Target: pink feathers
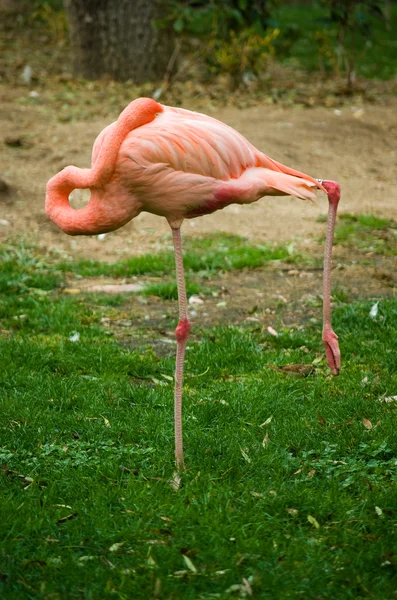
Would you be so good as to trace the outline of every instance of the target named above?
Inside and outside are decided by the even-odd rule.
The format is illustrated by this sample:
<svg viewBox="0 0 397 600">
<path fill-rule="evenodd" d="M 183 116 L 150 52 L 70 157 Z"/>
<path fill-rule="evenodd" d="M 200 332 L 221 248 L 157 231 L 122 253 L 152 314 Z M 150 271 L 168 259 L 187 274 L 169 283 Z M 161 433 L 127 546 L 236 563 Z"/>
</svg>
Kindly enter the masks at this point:
<svg viewBox="0 0 397 600">
<path fill-rule="evenodd" d="M 70 235 L 94 234 L 117 229 L 143 211 L 166 217 L 170 223 L 212 212 L 232 203 L 250 203 L 265 195 L 291 194 L 304 199 L 312 199 L 316 188 L 323 189 L 313 178 L 277 163 L 259 151 L 234 129 L 208 116 L 182 109 L 163 106 L 150 99 L 138 99 L 130 104 L 120 115 L 117 121 L 103 130 L 94 144 L 91 170 L 68 167 L 49 181 L 47 188 L 46 210 L 49 217 Z M 73 188 L 91 188 L 92 196 L 88 206 L 76 212 L 69 206 L 68 197 Z"/>
</svg>

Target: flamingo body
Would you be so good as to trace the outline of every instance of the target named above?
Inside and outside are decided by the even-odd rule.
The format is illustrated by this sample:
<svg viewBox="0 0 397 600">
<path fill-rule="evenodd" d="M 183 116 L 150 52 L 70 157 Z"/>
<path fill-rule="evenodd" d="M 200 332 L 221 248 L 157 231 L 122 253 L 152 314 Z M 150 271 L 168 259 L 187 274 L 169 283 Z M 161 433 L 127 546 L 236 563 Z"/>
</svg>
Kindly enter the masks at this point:
<svg viewBox="0 0 397 600">
<path fill-rule="evenodd" d="M 232 203 L 249 204 L 266 195 L 291 195 L 301 199 L 313 201 L 317 188 L 328 194 L 329 210 L 325 250 L 324 271 L 323 341 L 329 366 L 334 375 L 339 373 L 340 355 L 337 337 L 332 328 L 330 314 L 330 278 L 332 241 L 340 189 L 336 182 L 318 180 L 278 163 L 258 150 L 234 129 L 211 117 L 184 109 L 165 106 L 147 98 L 140 98 L 130 103 L 116 121 L 103 130 L 94 143 L 90 170 L 68 166 L 47 182 L 46 213 L 62 230 L 71 235 L 89 235 L 103 233 L 117 229 L 144 211 L 165 217 L 171 226 L 174 244 L 179 306 L 179 321 L 176 330 L 177 350 L 175 380 L 175 450 L 177 467 L 182 470 L 184 464 L 182 441 L 182 393 L 184 357 L 190 326 L 188 315 L 180 231 L 183 220 L 211 213 Z M 76 188 L 91 190 L 90 200 L 84 208 L 76 210 L 69 205 L 69 195 Z"/>
<path fill-rule="evenodd" d="M 303 199 L 314 200 L 316 188 L 324 190 L 321 184 L 306 174 L 291 169 L 271 159 L 257 149 L 234 129 L 215 119 L 202 114 L 179 108 L 164 106 L 147 99 L 152 111 L 148 116 L 148 121 L 131 130 L 126 122 L 122 139 L 115 156 L 109 157 L 109 148 L 115 148 L 120 120 L 106 127 L 99 135 L 94 144 L 91 170 L 80 170 L 80 179 L 78 187 L 91 187 L 91 206 L 95 211 L 83 209 L 78 219 L 74 212 L 68 211 L 69 223 L 61 223 L 61 228 L 72 234 L 84 234 L 103 233 L 120 227 L 143 211 L 165 217 L 172 223 L 210 213 L 233 203 L 251 203 L 266 195 L 290 194 Z M 47 213 L 55 222 L 59 221 L 59 203 L 51 201 L 54 189 L 60 190 L 69 176 L 72 167 L 68 167 L 48 182 Z M 109 160 L 103 165 L 103 156 L 112 158 L 114 169 L 103 178 L 103 169 L 109 169 Z M 97 179 L 93 180 L 92 173 L 97 173 Z"/>
</svg>

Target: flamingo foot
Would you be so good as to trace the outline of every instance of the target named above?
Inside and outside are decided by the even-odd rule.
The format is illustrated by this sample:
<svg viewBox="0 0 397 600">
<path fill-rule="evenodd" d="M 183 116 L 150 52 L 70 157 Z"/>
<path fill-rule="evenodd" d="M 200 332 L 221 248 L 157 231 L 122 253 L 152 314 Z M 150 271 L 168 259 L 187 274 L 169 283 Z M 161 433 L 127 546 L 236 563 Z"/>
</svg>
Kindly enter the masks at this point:
<svg viewBox="0 0 397 600">
<path fill-rule="evenodd" d="M 332 329 L 328 329 L 323 332 L 323 344 L 325 349 L 328 365 L 333 375 L 339 375 L 341 358 L 338 340 L 338 337 Z"/>
</svg>

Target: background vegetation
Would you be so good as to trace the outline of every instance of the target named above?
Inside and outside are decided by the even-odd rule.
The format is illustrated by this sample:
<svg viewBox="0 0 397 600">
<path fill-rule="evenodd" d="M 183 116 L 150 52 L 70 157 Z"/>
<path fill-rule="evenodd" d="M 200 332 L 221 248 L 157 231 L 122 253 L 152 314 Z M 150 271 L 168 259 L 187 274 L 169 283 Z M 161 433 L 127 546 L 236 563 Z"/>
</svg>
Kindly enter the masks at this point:
<svg viewBox="0 0 397 600">
<path fill-rule="evenodd" d="M 206 94 L 225 100 L 232 94 L 237 97 L 243 92 L 247 96 L 269 94 L 278 99 L 300 87 L 310 89 L 316 102 L 324 100 L 330 88 L 340 97 L 359 92 L 370 97 L 377 88 L 375 81 L 390 82 L 380 90 L 394 92 L 397 71 L 397 3 L 386 0 L 320 0 L 312 2 L 288 2 L 281 0 L 258 0 L 251 2 L 244 0 L 169 0 L 162 16 L 151 25 L 156 28 L 168 28 L 174 36 L 174 50 L 163 73 L 149 88 L 141 85 L 142 92 L 149 90 L 158 98 L 171 97 L 176 104 L 182 96 Z M 26 7 L 16 13 L 5 14 L 4 25 L 3 57 L 0 62 L 5 80 L 37 82 L 55 74 L 64 78 L 69 76 L 71 68 L 71 55 L 68 20 L 60 0 L 37 0 L 32 4 L 22 2 L 17 5 Z M 32 52 L 32 39 L 41 39 L 40 52 Z M 15 38 L 15 29 L 19 31 L 19 42 Z M 373 80 L 371 87 L 365 84 L 365 80 Z"/>
</svg>

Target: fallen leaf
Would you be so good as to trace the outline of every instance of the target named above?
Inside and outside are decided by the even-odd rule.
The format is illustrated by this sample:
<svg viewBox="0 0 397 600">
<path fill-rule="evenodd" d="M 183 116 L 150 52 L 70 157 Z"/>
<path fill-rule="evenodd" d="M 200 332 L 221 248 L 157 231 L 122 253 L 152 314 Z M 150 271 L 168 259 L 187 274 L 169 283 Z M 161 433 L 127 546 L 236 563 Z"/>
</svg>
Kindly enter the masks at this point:
<svg viewBox="0 0 397 600">
<path fill-rule="evenodd" d="M 55 523 L 57 524 L 61 524 L 73 519 L 77 517 L 78 516 L 78 512 L 77 512 L 67 515 L 67 516 L 60 519 Z"/>
<path fill-rule="evenodd" d="M 154 598 L 158 598 L 160 596 L 161 586 L 161 580 L 160 578 L 156 578 L 153 592 L 153 596 Z"/>
<path fill-rule="evenodd" d="M 262 442 L 262 444 L 263 448 L 267 448 L 269 441 L 269 436 L 267 432 Z"/>
<path fill-rule="evenodd" d="M 181 477 L 178 472 L 173 473 L 173 477 L 170 481 L 169 479 L 169 484 L 173 490 L 177 492 L 179 489 L 181 485 Z"/>
<path fill-rule="evenodd" d="M 373 428 L 372 422 L 365 418 L 362 418 L 362 423 L 364 426 L 365 427 L 370 430 L 371 429 Z"/>
<path fill-rule="evenodd" d="M 93 555 L 85 555 L 83 556 L 82 556 L 77 559 L 79 563 L 80 562 L 84 562 L 82 563 L 95 559 L 95 556 Z"/>
<path fill-rule="evenodd" d="M 318 420 L 321 425 L 326 426 L 327 424 L 326 420 L 322 416 L 318 410 Z"/>
<path fill-rule="evenodd" d="M 312 524 L 316 529 L 319 529 L 320 527 L 320 525 L 316 519 L 316 518 L 310 515 L 308 515 L 307 519 L 311 525 Z"/>
<path fill-rule="evenodd" d="M 225 570 L 220 570 L 215 572 L 216 577 L 217 576 L 221 576 L 225 574 L 229 571 L 231 570 L 229 569 L 223 569 Z"/>
<path fill-rule="evenodd" d="M 378 313 L 378 308 L 379 302 L 378 300 L 371 308 L 371 309 L 369 313 L 370 317 L 374 319 L 376 318 Z"/>
<path fill-rule="evenodd" d="M 80 334 L 77 332 L 72 332 L 68 339 L 69 341 L 74 343 L 79 341 L 80 339 Z"/>
<path fill-rule="evenodd" d="M 315 469 L 311 469 L 308 473 L 308 478 L 313 478 L 316 472 L 316 470 Z"/>
<path fill-rule="evenodd" d="M 110 568 L 113 569 L 115 568 L 115 565 L 105 557 L 103 555 L 100 560 Z"/>
<path fill-rule="evenodd" d="M 185 555 L 183 555 L 183 558 L 186 565 L 188 569 L 194 573 L 197 573 L 197 569 L 189 557 Z"/>
<path fill-rule="evenodd" d="M 397 402 L 397 394 L 396 396 L 392 396 L 381 398 L 378 399 L 379 402 L 388 403 Z"/>
<path fill-rule="evenodd" d="M 289 376 L 302 377 L 306 377 L 315 372 L 315 368 L 314 368 L 313 364 L 307 365 L 309 364 L 288 364 L 278 368 L 278 370 Z"/>
<path fill-rule="evenodd" d="M 123 542 L 120 542 L 112 544 L 109 548 L 109 551 L 112 552 L 116 552 L 125 544 L 124 540 Z"/>
<path fill-rule="evenodd" d="M 273 416 L 270 416 L 267 420 L 260 425 L 258 426 L 262 428 L 262 427 L 266 426 L 271 423 L 271 422 L 273 418 Z"/>
<path fill-rule="evenodd" d="M 375 507 L 375 511 L 378 516 L 382 517 L 383 515 L 383 511 L 380 507 L 376 506 Z"/>
<path fill-rule="evenodd" d="M 242 591 L 245 591 L 251 598 L 253 595 L 253 593 L 252 588 L 249 582 L 246 578 L 243 578 L 243 582 Z"/>
<path fill-rule="evenodd" d="M 292 474 L 295 475 L 296 475 L 301 473 L 303 469 L 301 468 L 299 469 Z"/>
<path fill-rule="evenodd" d="M 277 335 L 279 335 L 277 331 L 272 328 L 273 327 L 268 326 L 267 329 L 268 333 L 269 333 L 274 336 L 277 337 L 279 336 Z"/>
<path fill-rule="evenodd" d="M 249 463 L 251 463 L 251 460 L 247 453 L 244 449 L 240 447 L 240 450 L 245 461 Z"/>
<path fill-rule="evenodd" d="M 292 516 L 296 516 L 300 513 L 299 512 L 297 509 L 293 508 L 286 508 L 286 511 Z"/>
<path fill-rule="evenodd" d="M 324 357 L 322 355 L 316 358 L 312 361 L 312 365 L 317 365 L 322 362 Z"/>
<path fill-rule="evenodd" d="M 175 379 L 171 376 L 166 374 L 161 374 L 162 377 L 167 380 L 173 382 L 174 380 Z"/>
<path fill-rule="evenodd" d="M 200 305 L 204 304 L 204 302 L 200 297 L 193 295 L 191 297 L 190 295 L 189 301 L 188 301 L 190 305 Z"/>
</svg>

